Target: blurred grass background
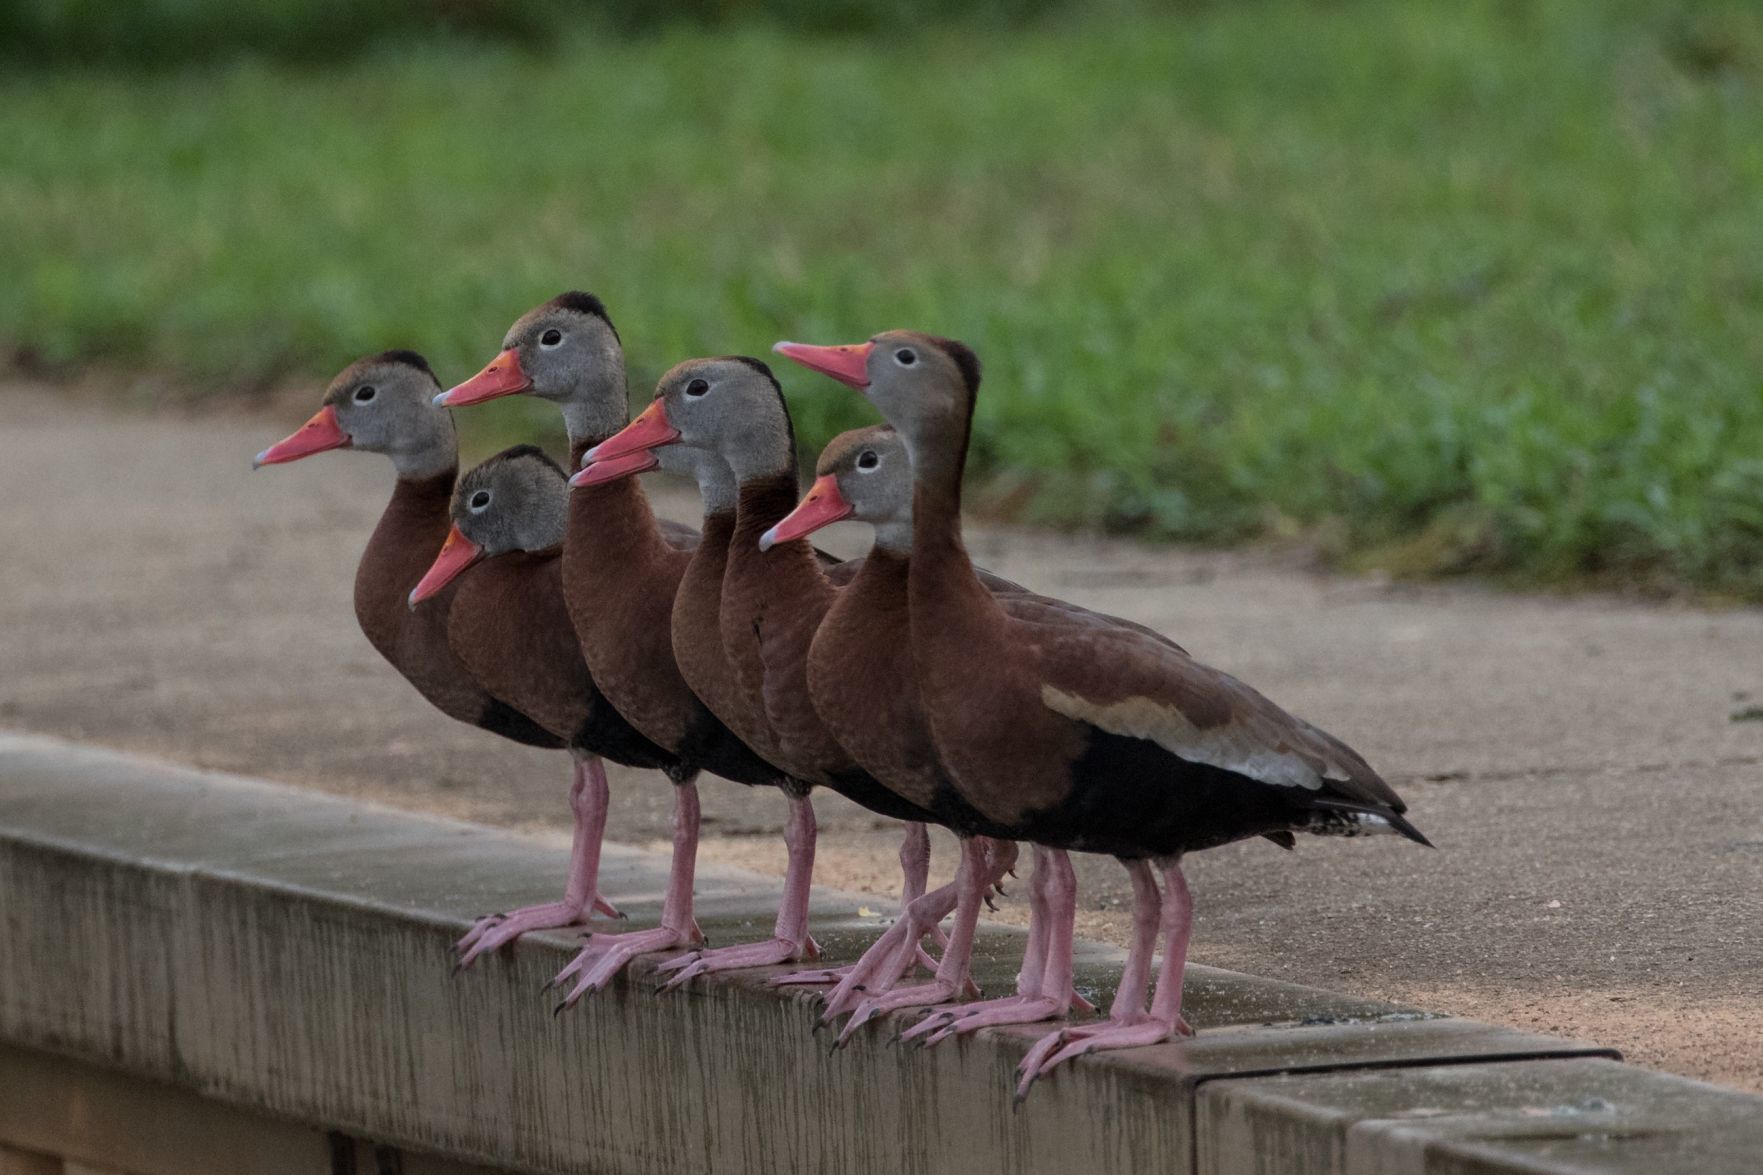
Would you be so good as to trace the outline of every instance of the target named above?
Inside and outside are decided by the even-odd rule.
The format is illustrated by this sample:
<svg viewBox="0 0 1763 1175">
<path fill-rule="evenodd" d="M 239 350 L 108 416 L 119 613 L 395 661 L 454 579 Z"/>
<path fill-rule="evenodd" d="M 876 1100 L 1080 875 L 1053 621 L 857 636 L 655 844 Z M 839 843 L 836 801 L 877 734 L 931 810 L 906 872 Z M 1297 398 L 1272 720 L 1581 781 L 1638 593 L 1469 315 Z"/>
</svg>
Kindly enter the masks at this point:
<svg viewBox="0 0 1763 1175">
<path fill-rule="evenodd" d="M 1763 597 L 1763 7 L 1729 0 L 1244 0 L 1238 3 L 992 1 L 951 24 L 929 0 L 784 0 L 567 6 L 549 1 L 21 0 L 0 13 L 0 345 L 27 371 L 148 371 L 221 392 L 254 393 L 294 378 L 319 383 L 356 354 L 396 344 L 424 350 L 447 381 L 481 367 L 519 312 L 569 286 L 601 293 L 626 337 L 636 395 L 669 363 L 694 353 L 761 352 L 777 337 L 849 342 L 895 325 L 964 337 L 988 364 L 974 462 L 988 509 L 1012 517 L 1212 542 L 1299 535 L 1348 565 Z M 860 401 L 824 380 L 783 371 L 808 446 L 866 417 Z M 501 436 L 555 427 L 555 413 L 528 408 L 485 418 Z"/>
</svg>

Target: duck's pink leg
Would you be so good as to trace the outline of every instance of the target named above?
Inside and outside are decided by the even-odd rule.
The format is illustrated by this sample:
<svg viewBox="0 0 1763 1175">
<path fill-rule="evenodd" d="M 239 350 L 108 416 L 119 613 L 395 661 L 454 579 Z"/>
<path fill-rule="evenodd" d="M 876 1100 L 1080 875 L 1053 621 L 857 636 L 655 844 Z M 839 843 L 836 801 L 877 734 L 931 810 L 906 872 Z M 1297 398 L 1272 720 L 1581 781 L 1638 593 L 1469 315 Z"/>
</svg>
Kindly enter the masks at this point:
<svg viewBox="0 0 1763 1175">
<path fill-rule="evenodd" d="M 784 834 L 789 856 L 782 899 L 771 939 L 761 942 L 693 952 L 662 963 L 656 971 L 669 977 L 660 990 L 673 990 L 697 976 L 728 970 L 765 966 L 818 957 L 821 950 L 808 933 L 808 911 L 817 829 L 810 799 L 806 795 L 790 796 L 791 812 Z"/>
<path fill-rule="evenodd" d="M 1164 866 L 1166 896 L 1162 903 L 1161 927 L 1166 945 L 1155 995 L 1148 1015 L 1142 1005 L 1154 935 L 1143 934 L 1143 920 L 1135 909 L 1135 940 L 1118 997 L 1107 1022 L 1064 1030 L 1039 1040 L 1020 1065 L 1016 1099 L 1019 1104 L 1039 1077 L 1066 1061 L 1090 1052 L 1137 1047 L 1159 1043 L 1173 1036 L 1194 1034 L 1181 1015 L 1182 986 L 1192 920 L 1192 899 L 1177 858 Z M 1135 901 L 1142 901 L 1140 872 L 1134 871 Z M 1148 866 L 1143 870 L 1143 884 L 1156 894 Z"/>
<path fill-rule="evenodd" d="M 927 827 L 922 822 L 907 822 L 899 856 L 903 880 L 900 916 L 895 923 L 896 929 L 906 920 L 914 904 L 925 895 L 931 851 Z M 862 964 L 871 957 L 867 951 L 857 963 L 831 968 L 817 968 L 792 972 L 772 978 L 771 986 L 845 985 L 863 970 Z M 914 948 L 900 964 L 902 978 L 919 964 L 933 970 L 937 964 L 916 940 Z M 926 930 L 920 930 L 919 938 L 928 935 L 941 946 L 941 932 L 933 924 Z M 858 983 L 870 982 L 859 978 Z"/>
<path fill-rule="evenodd" d="M 911 971 L 914 950 L 922 956 L 921 939 L 959 904 L 960 869 L 957 881 L 924 895 L 905 908 L 900 919 L 881 936 L 843 976 L 837 988 L 826 997 L 826 1006 L 818 1023 L 824 1025 L 853 1010 L 865 997 L 888 992 Z M 977 838 L 962 844 L 963 868 L 968 868 L 968 852 L 978 852 L 988 884 L 980 899 L 1008 870 L 1015 860 L 1014 844 Z M 960 994 L 977 995 L 978 990 L 964 970 Z"/>
<path fill-rule="evenodd" d="M 556 1010 L 569 1007 L 591 992 L 602 990 L 618 972 L 640 955 L 702 944 L 704 938 L 693 916 L 693 891 L 700 822 L 699 796 L 694 782 L 689 781 L 676 785 L 673 819 L 673 856 L 660 927 L 648 930 L 616 934 L 590 934 L 588 944 L 546 987 L 560 986 L 574 976 L 580 976 Z"/>
<path fill-rule="evenodd" d="M 1035 872 L 1030 884 L 1031 920 L 1027 946 L 1015 996 L 972 1004 L 933 1009 L 924 1019 L 900 1035 L 903 1042 L 916 1040 L 927 1046 L 983 1027 L 1034 1022 L 1066 1016 L 1075 1007 L 1087 1012 L 1093 1008 L 1076 993 L 1071 982 L 1076 890 L 1075 874 L 1064 851 L 1035 846 Z"/>
<path fill-rule="evenodd" d="M 962 857 L 956 882 L 958 893 L 955 922 L 933 982 L 871 996 L 859 1005 L 838 1037 L 838 1044 L 844 1044 L 858 1028 L 879 1014 L 905 1008 L 938 1005 L 960 997 L 970 985 L 971 958 L 980 911 L 994 879 L 989 871 L 987 846 L 978 840 L 965 840 L 962 845 Z"/>
<path fill-rule="evenodd" d="M 597 877 L 609 805 L 609 783 L 598 755 L 575 760 L 569 801 L 574 817 L 574 830 L 566 891 L 562 900 L 483 917 L 454 946 L 462 955 L 455 969 L 465 968 L 481 955 L 496 950 L 529 931 L 561 928 L 585 922 L 593 912 L 621 918 L 618 910 L 598 894 Z"/>
</svg>

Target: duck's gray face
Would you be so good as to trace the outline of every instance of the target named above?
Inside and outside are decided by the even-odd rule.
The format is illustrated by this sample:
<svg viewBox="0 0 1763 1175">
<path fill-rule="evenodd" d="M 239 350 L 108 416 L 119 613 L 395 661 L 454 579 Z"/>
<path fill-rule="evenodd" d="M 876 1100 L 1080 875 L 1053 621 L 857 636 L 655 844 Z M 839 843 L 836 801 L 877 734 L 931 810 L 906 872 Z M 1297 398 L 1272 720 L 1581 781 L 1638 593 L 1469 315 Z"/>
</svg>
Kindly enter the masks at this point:
<svg viewBox="0 0 1763 1175">
<path fill-rule="evenodd" d="M 450 509 L 453 524 L 432 566 L 409 595 L 412 608 L 441 591 L 469 567 L 482 560 L 515 551 L 540 551 L 562 543 L 567 520 L 566 492 L 562 470 L 534 446 L 517 446 L 489 459 L 463 474 L 456 487 Z"/>
<path fill-rule="evenodd" d="M 624 429 L 587 453 L 585 458 L 596 465 L 668 446 L 685 446 L 718 455 L 740 479 L 793 468 L 794 442 L 788 415 L 775 379 L 763 362 L 743 357 L 687 360 L 663 375 L 652 403 Z M 576 484 L 590 484 L 585 473 Z"/>
<path fill-rule="evenodd" d="M 979 362 L 964 345 L 914 331 L 890 331 L 877 335 L 865 344 L 822 346 L 784 342 L 773 349 L 797 362 L 865 393 L 888 422 L 911 440 L 966 416 L 978 386 Z"/>
<path fill-rule="evenodd" d="M 588 390 L 616 389 L 618 412 L 624 411 L 622 351 L 616 331 L 598 300 L 589 295 L 572 292 L 557 296 L 519 318 L 506 334 L 501 352 L 477 375 L 447 391 L 439 400 L 445 407 L 463 407 L 514 394 L 528 393 L 553 401 L 568 401 Z"/>
<path fill-rule="evenodd" d="M 903 438 L 891 426 L 881 425 L 847 432 L 830 442 L 817 465 L 817 479 L 832 478 L 842 498 L 850 505 L 850 517 L 879 527 L 894 524 L 910 524 L 913 494 L 913 471 Z"/>
<path fill-rule="evenodd" d="M 425 362 L 413 352 L 386 352 L 356 361 L 336 376 L 327 389 L 321 409 L 296 432 L 257 455 L 256 466 L 285 463 L 328 450 L 346 447 L 390 455 L 403 466 L 451 465 L 455 433 L 446 412 L 431 402 L 439 384 Z"/>
<path fill-rule="evenodd" d="M 454 526 L 488 557 L 515 551 L 539 551 L 562 543 L 567 525 L 567 494 L 563 472 L 542 453 L 524 445 L 495 456 L 462 475 L 450 508 Z"/>
<path fill-rule="evenodd" d="M 902 438 L 891 426 L 879 425 L 842 433 L 826 446 L 817 465 L 815 482 L 794 511 L 760 538 L 762 549 L 797 538 L 803 538 L 832 523 L 846 518 L 869 523 L 877 529 L 878 543 L 891 546 L 902 541 L 909 545 L 913 488 L 912 466 Z"/>
</svg>

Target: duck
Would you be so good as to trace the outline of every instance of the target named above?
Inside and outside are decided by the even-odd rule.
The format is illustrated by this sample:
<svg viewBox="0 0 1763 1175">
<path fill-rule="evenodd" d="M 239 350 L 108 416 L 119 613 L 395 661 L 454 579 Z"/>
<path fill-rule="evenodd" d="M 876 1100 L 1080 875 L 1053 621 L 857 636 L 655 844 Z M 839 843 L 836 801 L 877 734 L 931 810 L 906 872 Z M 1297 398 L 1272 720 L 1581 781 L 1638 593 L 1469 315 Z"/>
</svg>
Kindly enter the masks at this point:
<svg viewBox="0 0 1763 1175">
<path fill-rule="evenodd" d="M 1182 987 L 1194 905 L 1181 865 L 1185 854 L 1253 836 L 1396 834 L 1430 847 L 1395 790 L 1349 745 L 1278 707 L 1248 685 L 1133 627 L 1012 616 L 978 577 L 963 541 L 960 510 L 963 474 L 981 376 L 979 357 L 959 341 L 911 331 L 888 331 L 856 345 L 777 344 L 776 352 L 860 391 L 902 438 L 914 471 L 908 631 L 916 679 L 937 750 L 965 799 L 1024 841 L 1062 849 L 1114 855 L 1127 867 L 1134 891 L 1133 937 L 1119 988 L 1105 1022 L 1060 1028 L 1035 1043 L 1018 1069 L 1017 1104 L 1041 1076 L 1085 1053 L 1153 1044 L 1194 1031 L 1181 1016 Z M 1150 989 L 1153 954 L 1160 939 L 1164 954 L 1154 993 Z"/>
<path fill-rule="evenodd" d="M 658 969 L 670 975 L 668 988 L 717 971 L 816 959 L 820 952 L 807 927 L 816 828 L 810 790 L 825 786 L 875 812 L 907 823 L 910 844 L 914 827 L 937 819 L 932 812 L 902 797 L 857 765 L 825 728 L 807 700 L 806 657 L 809 641 L 834 588 L 822 557 L 804 540 L 758 549 L 758 538 L 794 507 L 797 487 L 794 433 L 779 385 L 765 362 L 744 355 L 687 360 L 664 373 L 651 404 L 621 432 L 585 453 L 578 484 L 595 480 L 601 462 L 627 460 L 642 452 L 664 452 L 697 479 L 705 506 L 702 536 L 675 600 L 673 628 L 676 655 L 693 688 L 732 729 L 785 772 L 782 785 L 791 807 L 784 835 L 789 854 L 783 898 L 772 938 L 671 960 Z"/>
<path fill-rule="evenodd" d="M 846 517 L 872 526 L 874 544 L 853 578 L 842 589 L 816 633 L 809 655 L 810 697 L 818 713 L 861 764 L 907 795 L 922 795 L 960 836 L 974 837 L 989 822 L 961 800 L 938 757 L 918 695 L 909 646 L 898 638 L 908 627 L 907 587 L 911 545 L 912 470 L 903 440 L 889 425 L 874 425 L 840 434 L 827 445 L 817 464 L 815 482 L 793 512 L 761 538 L 761 546 L 807 535 Z M 972 939 L 986 890 L 961 877 L 908 914 L 907 920 L 956 913 L 955 927 L 933 983 L 889 994 L 885 978 L 863 973 L 847 981 L 867 992 L 839 1037 L 843 1042 L 864 1023 L 882 1012 L 929 1005 L 935 1010 L 925 1023 L 945 1029 L 937 1040 L 984 1025 L 993 1009 L 1009 1009 L 1017 1021 L 1030 1006 L 1052 1018 L 1073 1007 L 1093 1011 L 1075 991 L 1061 991 L 1042 1001 L 1038 976 L 1045 968 L 1046 902 L 1054 851 L 1037 847 L 1039 886 L 1031 890 L 1031 939 L 1016 997 L 958 1009 L 935 1007 L 969 986 Z M 1141 626 L 1035 593 L 980 568 L 976 574 L 1010 614 L 1030 619 L 1059 619 L 1102 626 Z M 1014 860 L 1014 843 L 983 837 L 968 843 L 990 856 Z M 852 1005 L 829 999 L 829 1017 Z M 864 665 L 862 676 L 846 672 L 850 665 Z"/>
<path fill-rule="evenodd" d="M 678 758 L 682 769 L 675 794 L 671 874 L 659 927 L 622 934 L 596 933 L 552 981 L 565 990 L 558 1008 L 568 1007 L 605 986 L 638 956 L 700 946 L 705 940 L 692 911 L 700 816 L 696 776 L 701 771 L 746 786 L 784 786 L 784 773 L 701 699 L 685 669 L 699 644 L 675 639 L 676 605 L 695 559 L 727 548 L 708 525 L 705 534 L 656 516 L 636 476 L 659 463 L 640 453 L 626 463 L 601 463 L 599 480 L 582 481 L 569 493 L 561 559 L 562 589 L 575 639 L 591 674 L 613 706 L 645 736 Z M 530 395 L 558 406 L 568 435 L 572 466 L 579 466 L 584 453 L 626 427 L 629 409 L 622 339 L 603 300 L 592 293 L 571 289 L 522 314 L 505 333 L 501 350 L 478 374 L 435 397 L 440 407 L 458 409 L 513 395 Z"/>
<path fill-rule="evenodd" d="M 256 455 L 253 468 L 285 464 L 328 451 L 347 449 L 382 454 L 392 462 L 396 477 L 390 498 L 359 559 L 352 602 L 360 629 L 376 651 L 442 713 L 522 745 L 563 750 L 568 741 L 484 685 L 451 645 L 448 623 L 455 587 L 439 590 L 427 609 L 412 611 L 407 597 L 424 576 L 450 531 L 450 506 L 458 471 L 458 445 L 451 416 L 431 403 L 441 384 L 426 359 L 415 350 L 393 349 L 362 357 L 344 368 L 327 386 L 319 410 L 296 431 Z M 508 941 L 533 920 L 570 925 L 594 913 L 617 918 L 618 909 L 598 893 L 595 875 L 580 858 L 572 860 L 569 891 L 562 902 L 484 916 L 456 944 L 462 966 Z M 571 802 L 580 833 L 589 782 L 577 763 L 572 769 Z"/>
<path fill-rule="evenodd" d="M 539 446 L 517 445 L 489 458 L 460 477 L 450 506 L 452 526 L 432 566 L 408 597 L 412 609 L 459 580 L 448 616 L 449 641 L 471 673 L 565 741 L 576 762 L 581 789 L 571 794 L 577 817 L 572 853 L 571 895 L 596 878 L 609 805 L 609 787 L 602 760 L 663 772 L 677 783 L 684 772 L 678 759 L 639 733 L 604 697 L 580 653 L 563 598 L 560 553 L 568 513 L 565 473 Z M 557 908 L 519 920 L 527 930 L 571 924 L 546 922 L 567 915 L 570 897 Z M 496 936 L 505 938 L 511 931 L 499 926 Z"/>
</svg>

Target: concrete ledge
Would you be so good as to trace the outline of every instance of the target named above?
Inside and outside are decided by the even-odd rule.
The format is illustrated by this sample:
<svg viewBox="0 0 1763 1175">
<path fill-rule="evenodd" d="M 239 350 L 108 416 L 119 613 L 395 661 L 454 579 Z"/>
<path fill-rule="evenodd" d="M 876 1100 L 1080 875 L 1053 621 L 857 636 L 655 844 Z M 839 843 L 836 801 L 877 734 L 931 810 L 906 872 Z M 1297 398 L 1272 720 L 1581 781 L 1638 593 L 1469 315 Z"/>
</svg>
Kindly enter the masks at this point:
<svg viewBox="0 0 1763 1175">
<path fill-rule="evenodd" d="M 44 1175 L 60 1175 L 71 1166 L 139 1175 L 304 1175 L 394 1171 L 401 1175 L 496 1175 L 496 1169 L 397 1150 L 380 1144 L 243 1110 L 172 1086 L 56 1055 L 0 1046 L 0 1175 L 11 1175 L 3 1153 L 34 1155 Z"/>
<path fill-rule="evenodd" d="M 1267 1156 L 1266 1123 L 1319 1138 L 1357 1118 L 1336 1094 L 1354 1074 L 1398 1104 L 1408 1075 L 1477 1070 L 1520 1075 L 1547 1105 L 1578 1104 L 1585 1057 L 1615 1057 L 1609 1050 L 1200 967 L 1188 979 L 1197 1040 L 1084 1060 L 1046 1080 L 1020 1114 L 1009 1112 L 1010 1073 L 1035 1031 L 1001 1032 L 931 1051 L 893 1050 L 885 1027 L 830 1057 L 803 995 L 772 992 L 752 973 L 663 998 L 650 994 L 647 968 L 558 1019 L 537 990 L 571 956 L 571 937 L 537 936 L 453 979 L 448 945 L 476 913 L 555 895 L 565 855 L 530 838 L 31 738 L 0 736 L 0 1040 L 138 1075 L 251 1112 L 464 1162 L 540 1172 L 927 1172 L 1241 1169 L 1246 1155 Z M 707 932 L 723 942 L 767 927 L 776 888 L 764 878 L 705 868 L 698 881 Z M 657 913 L 667 864 L 656 855 L 609 846 L 606 883 L 640 925 Z M 1726 1139 L 1755 1155 L 1751 1127 L 1763 1100 L 1712 1090 L 1699 1137 L 1716 1154 Z M 850 957 L 877 927 L 848 895 L 821 894 L 815 922 L 832 956 Z M 995 927 L 984 934 L 982 984 L 1007 989 L 1021 940 Z M 1632 1085 L 1633 1106 L 1694 1085 L 1603 1061 Z M 1504 1167 L 1493 1143 L 1468 1170 L 1552 1170 L 1519 1146 Z M 1118 957 L 1098 946 L 1084 951 L 1084 974 L 1103 997 Z M 1296 1102 L 1277 1081 L 1321 1082 Z M 1318 1117 L 1271 1107 L 1316 1105 Z"/>
<path fill-rule="evenodd" d="M 1452 1172 L 1608 1172 L 1754 1175 L 1763 1168 L 1763 1098 L 1598 1059 L 1575 1059 L 1270 1077 L 1210 1086 L 1200 1094 L 1197 1169 L 1220 1175 L 1252 1169 L 1311 1175 L 1351 1171 L 1395 1175 Z"/>
</svg>

